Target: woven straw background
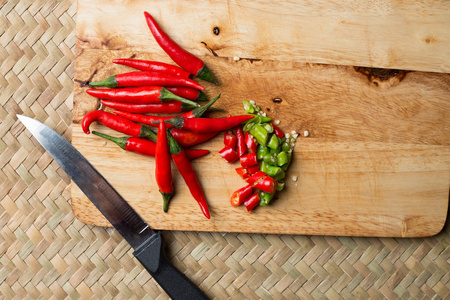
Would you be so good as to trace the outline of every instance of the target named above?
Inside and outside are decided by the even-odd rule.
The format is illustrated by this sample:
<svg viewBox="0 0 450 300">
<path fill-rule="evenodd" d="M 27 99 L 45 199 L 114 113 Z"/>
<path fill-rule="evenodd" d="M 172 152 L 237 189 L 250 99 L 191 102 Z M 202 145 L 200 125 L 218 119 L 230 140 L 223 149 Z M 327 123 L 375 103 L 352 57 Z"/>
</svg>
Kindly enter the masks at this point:
<svg viewBox="0 0 450 300">
<path fill-rule="evenodd" d="M 76 0 L 16 0 L 10 1 L 0 0 L 0 231 L 0 299 L 167 299 L 167 297 L 133 257 L 131 249 L 114 230 L 84 225 L 75 218 L 70 208 L 69 178 L 20 124 L 15 115 L 19 113 L 41 120 L 70 140 L 74 64 Z M 443 232 L 434 237 L 418 239 L 371 238 L 179 232 L 164 232 L 170 258 L 175 265 L 212 297 L 219 299 L 310 299 L 399 299 L 450 299 L 450 230 L 447 222 Z"/>
</svg>

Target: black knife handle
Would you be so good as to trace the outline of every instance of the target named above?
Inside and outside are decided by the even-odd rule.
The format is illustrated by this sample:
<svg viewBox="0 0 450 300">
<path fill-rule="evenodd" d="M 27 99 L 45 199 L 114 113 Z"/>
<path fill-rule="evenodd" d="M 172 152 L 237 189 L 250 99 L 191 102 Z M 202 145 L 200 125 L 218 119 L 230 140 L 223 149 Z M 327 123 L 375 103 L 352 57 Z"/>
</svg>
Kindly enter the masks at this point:
<svg viewBox="0 0 450 300">
<path fill-rule="evenodd" d="M 175 300 L 192 299 L 209 299 L 205 294 L 182 273 L 172 265 L 165 255 L 163 248 L 163 239 L 160 233 L 158 232 L 136 249 L 136 250 L 133 254 L 149 272 L 152 276 L 171 298 Z"/>
</svg>

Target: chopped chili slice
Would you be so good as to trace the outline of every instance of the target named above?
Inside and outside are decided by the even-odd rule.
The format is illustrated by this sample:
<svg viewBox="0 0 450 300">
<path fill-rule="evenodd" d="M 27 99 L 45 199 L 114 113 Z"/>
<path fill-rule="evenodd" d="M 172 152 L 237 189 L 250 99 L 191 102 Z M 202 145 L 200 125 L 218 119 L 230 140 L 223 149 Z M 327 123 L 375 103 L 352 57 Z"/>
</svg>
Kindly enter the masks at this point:
<svg viewBox="0 0 450 300">
<path fill-rule="evenodd" d="M 241 126 L 237 126 L 236 131 L 238 154 L 240 156 L 244 155 L 247 149 L 247 147 L 245 143 L 244 133 Z"/>
<path fill-rule="evenodd" d="M 245 135 L 245 143 L 248 148 L 253 153 L 257 153 L 257 147 L 258 145 L 249 132 L 246 132 Z"/>
<path fill-rule="evenodd" d="M 234 150 L 236 146 L 237 141 L 237 137 L 236 136 L 232 131 L 227 131 L 229 132 L 225 132 L 224 137 L 224 145 L 229 147 L 233 149 Z"/>
<path fill-rule="evenodd" d="M 251 175 L 252 175 L 259 171 L 259 166 L 257 165 L 249 167 L 248 166 L 247 170 L 250 176 Z"/>
<path fill-rule="evenodd" d="M 231 148 L 227 146 L 218 152 L 228 163 L 232 163 L 238 160 L 239 158 L 239 157 L 236 151 L 235 151 Z"/>
<path fill-rule="evenodd" d="M 246 179 L 250 177 L 249 171 L 245 168 L 241 167 L 235 169 L 238 174 L 241 178 L 245 180 Z"/>
<path fill-rule="evenodd" d="M 275 135 L 279 138 L 282 138 L 284 135 L 283 131 L 272 122 L 271 124 L 274 130 Z"/>
<path fill-rule="evenodd" d="M 232 194 L 231 199 L 231 205 L 234 206 L 238 206 L 246 201 L 252 194 L 252 186 L 250 185 L 248 185 L 244 187 L 239 189 Z"/>
<path fill-rule="evenodd" d="M 261 180 L 263 180 L 267 175 L 266 173 L 262 171 L 259 171 L 247 179 L 246 180 L 247 183 L 253 186 L 258 182 Z"/>
<path fill-rule="evenodd" d="M 254 187 L 260 190 L 271 194 L 275 193 L 277 186 L 277 181 L 273 178 L 269 176 L 266 176 L 265 178 L 257 182 L 253 185 Z"/>
<path fill-rule="evenodd" d="M 246 207 L 247 211 L 250 211 L 259 204 L 260 201 L 259 194 L 258 192 L 250 196 L 244 203 L 245 207 Z"/>
<path fill-rule="evenodd" d="M 257 158 L 255 153 L 249 153 L 251 154 L 246 154 L 240 157 L 240 160 L 241 166 L 245 168 L 257 165 Z"/>
</svg>

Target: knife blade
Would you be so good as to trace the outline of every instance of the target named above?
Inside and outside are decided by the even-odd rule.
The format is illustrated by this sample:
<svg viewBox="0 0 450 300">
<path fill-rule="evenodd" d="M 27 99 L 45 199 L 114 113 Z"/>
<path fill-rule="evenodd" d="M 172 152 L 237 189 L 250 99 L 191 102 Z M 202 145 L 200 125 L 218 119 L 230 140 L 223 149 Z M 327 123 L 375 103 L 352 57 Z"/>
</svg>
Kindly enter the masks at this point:
<svg viewBox="0 0 450 300">
<path fill-rule="evenodd" d="M 163 246 L 163 238 L 159 231 L 154 231 L 91 164 L 88 160 L 65 139 L 48 126 L 34 119 L 20 115 L 16 115 L 19 119 L 32 134 L 90 200 L 130 245 L 134 250 L 134 255 L 149 272 L 158 283 L 172 299 L 208 299 L 205 294 L 184 275 L 175 268 L 166 257 Z"/>
</svg>

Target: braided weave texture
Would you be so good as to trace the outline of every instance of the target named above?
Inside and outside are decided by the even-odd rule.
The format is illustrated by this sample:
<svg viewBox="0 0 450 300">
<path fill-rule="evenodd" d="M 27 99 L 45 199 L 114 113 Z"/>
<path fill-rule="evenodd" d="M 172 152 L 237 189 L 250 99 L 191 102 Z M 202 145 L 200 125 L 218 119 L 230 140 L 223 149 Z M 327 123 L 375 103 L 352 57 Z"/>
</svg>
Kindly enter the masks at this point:
<svg viewBox="0 0 450 300">
<path fill-rule="evenodd" d="M 69 178 L 17 120 L 16 114 L 23 114 L 40 120 L 70 140 L 71 135 L 76 9 L 76 0 L 0 0 L 0 260 L 0 299 L 169 299 L 166 295 L 132 255 L 132 250 L 115 230 L 84 225 L 74 217 L 70 207 Z M 368 238 L 182 232 L 163 232 L 168 249 L 168 255 L 173 263 L 212 298 L 223 299 L 450 299 L 450 230 L 447 222 L 444 230 L 435 237 L 416 239 Z"/>
</svg>

